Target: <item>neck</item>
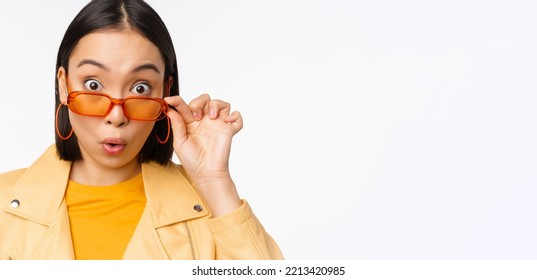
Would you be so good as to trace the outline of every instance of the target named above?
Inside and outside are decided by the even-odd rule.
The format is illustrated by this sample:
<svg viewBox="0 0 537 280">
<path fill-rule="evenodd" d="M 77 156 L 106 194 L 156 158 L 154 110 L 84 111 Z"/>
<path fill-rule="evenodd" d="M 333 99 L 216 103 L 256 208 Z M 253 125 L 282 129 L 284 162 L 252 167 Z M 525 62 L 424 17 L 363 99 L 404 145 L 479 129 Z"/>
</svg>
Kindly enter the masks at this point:
<svg viewBox="0 0 537 280">
<path fill-rule="evenodd" d="M 81 184 L 96 186 L 106 186 L 120 183 L 134 177 L 141 172 L 141 165 L 136 158 L 125 165 L 118 167 L 110 167 L 97 164 L 88 159 L 73 162 L 70 175 L 70 180 L 74 181 Z"/>
</svg>

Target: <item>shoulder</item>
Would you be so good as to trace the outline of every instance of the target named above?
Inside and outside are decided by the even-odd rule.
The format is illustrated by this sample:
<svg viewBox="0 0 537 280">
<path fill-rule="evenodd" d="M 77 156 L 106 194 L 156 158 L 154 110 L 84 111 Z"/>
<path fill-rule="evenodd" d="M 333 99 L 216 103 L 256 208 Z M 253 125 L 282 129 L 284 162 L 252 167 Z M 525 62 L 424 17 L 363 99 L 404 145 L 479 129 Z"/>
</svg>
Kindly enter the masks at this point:
<svg viewBox="0 0 537 280">
<path fill-rule="evenodd" d="M 0 199 L 2 199 L 6 197 L 10 194 L 17 183 L 21 178 L 23 176 L 27 169 L 26 168 L 24 169 L 20 169 L 7 172 L 3 173 L 0 174 Z"/>
<path fill-rule="evenodd" d="M 12 194 L 12 193 L 16 187 L 24 185 L 29 192 L 33 192 L 37 186 L 48 185 L 56 185 L 66 183 L 70 171 L 71 163 L 67 161 L 60 160 L 56 152 L 55 146 L 51 145 L 36 161 L 34 161 L 30 167 L 11 171 L 0 174 L 0 199 L 3 199 Z"/>
<path fill-rule="evenodd" d="M 6 172 L 2 173 L 0 173 L 0 182 L 2 182 L 17 179 L 19 178 L 26 172 L 27 168 L 21 168 L 23 169 L 19 169 Z"/>
</svg>

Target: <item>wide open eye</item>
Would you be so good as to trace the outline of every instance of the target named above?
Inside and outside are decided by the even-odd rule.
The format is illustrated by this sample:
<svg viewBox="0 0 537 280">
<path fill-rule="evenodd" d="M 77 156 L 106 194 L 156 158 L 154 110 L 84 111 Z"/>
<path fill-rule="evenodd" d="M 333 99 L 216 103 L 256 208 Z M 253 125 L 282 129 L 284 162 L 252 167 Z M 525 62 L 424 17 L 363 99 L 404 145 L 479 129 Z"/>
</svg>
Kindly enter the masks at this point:
<svg viewBox="0 0 537 280">
<path fill-rule="evenodd" d="M 151 87 L 146 83 L 139 83 L 137 84 L 136 84 L 132 87 L 131 92 L 138 94 L 142 94 L 145 95 L 150 93 L 151 91 Z"/>
<path fill-rule="evenodd" d="M 96 91 L 101 91 L 103 87 L 97 80 L 93 79 L 89 79 L 84 82 L 84 86 L 87 90 Z"/>
</svg>

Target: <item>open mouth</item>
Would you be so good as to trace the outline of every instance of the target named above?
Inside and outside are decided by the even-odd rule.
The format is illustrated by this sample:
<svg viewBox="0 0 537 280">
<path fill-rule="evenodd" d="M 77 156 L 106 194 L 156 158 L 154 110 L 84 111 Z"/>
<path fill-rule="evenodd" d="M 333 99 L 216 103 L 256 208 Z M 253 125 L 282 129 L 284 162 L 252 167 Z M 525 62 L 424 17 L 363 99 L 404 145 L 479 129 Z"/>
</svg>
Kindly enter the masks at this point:
<svg viewBox="0 0 537 280">
<path fill-rule="evenodd" d="M 106 152 L 111 155 L 116 155 L 120 154 L 125 148 L 127 146 L 123 144 L 107 143 L 102 145 L 105 151 Z"/>
<path fill-rule="evenodd" d="M 105 151 L 107 153 L 111 155 L 117 155 L 119 154 L 125 149 L 126 145 L 125 141 L 121 139 L 117 138 L 108 138 L 103 141 L 102 144 Z"/>
</svg>

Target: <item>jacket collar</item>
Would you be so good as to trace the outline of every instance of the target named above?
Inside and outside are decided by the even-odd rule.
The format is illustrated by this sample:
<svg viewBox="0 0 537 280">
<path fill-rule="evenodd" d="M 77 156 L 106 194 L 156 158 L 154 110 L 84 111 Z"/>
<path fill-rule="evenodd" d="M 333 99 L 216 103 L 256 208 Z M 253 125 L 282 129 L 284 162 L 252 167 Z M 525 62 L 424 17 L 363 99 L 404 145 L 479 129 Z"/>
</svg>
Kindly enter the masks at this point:
<svg viewBox="0 0 537 280">
<path fill-rule="evenodd" d="M 65 191 L 69 176 L 71 162 L 60 160 L 53 145 L 47 149 L 45 153 L 41 156 L 27 169 L 18 182 L 8 201 L 18 201 L 18 207 L 7 206 L 6 211 L 44 225 L 49 226 L 54 222 L 63 200 Z"/>
<path fill-rule="evenodd" d="M 7 205 L 6 211 L 44 225 L 51 226 L 57 217 L 65 193 L 72 162 L 60 160 L 53 145 L 29 167 L 19 181 L 8 201 L 18 200 L 19 204 L 16 208 Z M 184 171 L 181 167 L 171 163 L 166 167 L 153 163 L 143 163 L 142 168 L 142 173 L 147 202 L 146 206 L 151 213 L 153 224 L 157 228 L 186 220 L 205 216 L 210 214 L 193 186 L 188 180 Z"/>
<path fill-rule="evenodd" d="M 146 208 L 151 211 L 151 214 L 155 228 L 161 227 L 186 220 L 205 216 L 210 214 L 192 183 L 188 181 L 186 174 L 181 166 L 170 163 L 165 168 L 155 163 L 144 163 L 142 166 L 142 173 L 147 202 L 146 203 Z"/>
</svg>

